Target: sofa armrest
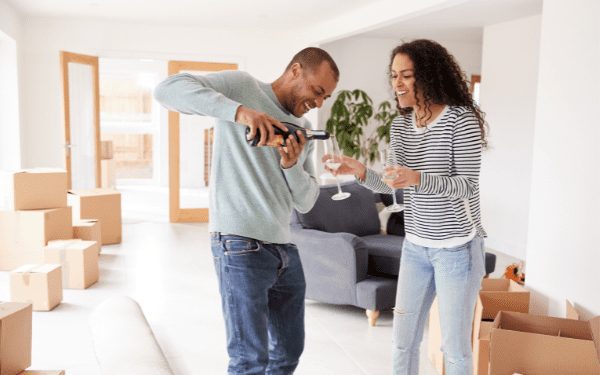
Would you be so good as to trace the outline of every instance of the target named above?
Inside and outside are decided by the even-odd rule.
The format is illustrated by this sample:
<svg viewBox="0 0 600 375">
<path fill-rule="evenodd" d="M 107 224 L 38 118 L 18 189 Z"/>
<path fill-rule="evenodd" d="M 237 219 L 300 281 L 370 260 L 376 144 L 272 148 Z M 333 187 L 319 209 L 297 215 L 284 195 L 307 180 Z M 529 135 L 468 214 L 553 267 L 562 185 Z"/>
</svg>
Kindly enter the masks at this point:
<svg viewBox="0 0 600 375">
<path fill-rule="evenodd" d="M 307 298 L 323 302 L 338 304 L 356 304 L 356 284 L 367 277 L 368 259 L 368 252 L 362 240 L 358 237 L 349 233 L 330 233 L 309 229 L 291 227 L 292 241 L 298 248 L 304 270 L 307 286 Z"/>
</svg>

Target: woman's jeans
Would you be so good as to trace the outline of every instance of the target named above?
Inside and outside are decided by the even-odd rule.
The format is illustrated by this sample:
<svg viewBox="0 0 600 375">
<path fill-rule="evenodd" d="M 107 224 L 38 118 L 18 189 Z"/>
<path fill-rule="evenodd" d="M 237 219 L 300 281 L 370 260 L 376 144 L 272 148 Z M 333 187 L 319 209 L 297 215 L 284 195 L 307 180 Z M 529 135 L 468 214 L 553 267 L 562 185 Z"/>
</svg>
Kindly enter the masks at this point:
<svg viewBox="0 0 600 375">
<path fill-rule="evenodd" d="M 230 359 L 228 374 L 264 374 L 277 375 L 292 374 L 297 365 L 304 346 L 304 302 L 306 285 L 297 247 L 292 244 L 274 244 L 239 236 L 211 233 L 211 246 L 218 278 L 227 335 L 227 348 Z"/>
<path fill-rule="evenodd" d="M 471 344 L 472 322 L 476 300 L 485 271 L 483 238 L 477 237 L 463 245 L 452 248 L 429 248 L 416 245 L 405 240 L 402 250 L 393 325 L 393 375 L 417 375 L 419 371 L 419 350 L 423 335 L 424 327 L 434 296 L 438 297 L 445 369 L 447 375 L 469 375 L 473 374 Z"/>
</svg>

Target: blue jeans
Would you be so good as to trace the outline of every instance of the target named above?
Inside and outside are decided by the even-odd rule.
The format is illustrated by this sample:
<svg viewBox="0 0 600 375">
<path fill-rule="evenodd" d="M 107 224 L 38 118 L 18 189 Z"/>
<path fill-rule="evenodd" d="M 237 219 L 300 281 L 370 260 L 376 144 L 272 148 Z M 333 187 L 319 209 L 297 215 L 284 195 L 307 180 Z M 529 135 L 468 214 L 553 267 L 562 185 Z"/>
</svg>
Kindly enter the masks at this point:
<svg viewBox="0 0 600 375">
<path fill-rule="evenodd" d="M 306 285 L 297 247 L 292 244 L 274 244 L 234 235 L 223 235 L 214 232 L 211 236 L 211 247 L 218 279 L 226 328 L 228 353 L 230 358 L 228 374 L 266 374 L 275 375 L 292 374 L 297 365 L 304 346 L 304 302 Z"/>
<path fill-rule="evenodd" d="M 419 350 L 424 328 L 433 299 L 437 293 L 439 305 L 445 368 L 447 375 L 469 375 L 473 374 L 471 344 L 472 322 L 476 300 L 485 271 L 485 255 L 482 237 L 476 237 L 469 242 L 455 248 L 429 248 L 416 245 L 405 240 L 402 251 L 393 327 L 393 375 L 417 375 L 419 371 Z"/>
</svg>

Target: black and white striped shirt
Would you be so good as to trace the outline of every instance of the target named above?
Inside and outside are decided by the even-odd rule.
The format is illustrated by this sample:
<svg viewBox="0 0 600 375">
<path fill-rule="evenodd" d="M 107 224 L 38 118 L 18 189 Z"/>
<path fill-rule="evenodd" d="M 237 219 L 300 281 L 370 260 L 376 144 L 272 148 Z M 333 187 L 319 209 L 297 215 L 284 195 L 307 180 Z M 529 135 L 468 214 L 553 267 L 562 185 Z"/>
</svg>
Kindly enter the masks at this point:
<svg viewBox="0 0 600 375">
<path fill-rule="evenodd" d="M 470 241 L 476 234 L 485 238 L 486 234 L 481 224 L 479 189 L 479 177 L 481 161 L 481 133 L 477 119 L 471 110 L 465 107 L 447 106 L 437 119 L 425 128 L 417 128 L 413 113 L 399 116 L 393 121 L 391 129 L 391 146 L 398 164 L 421 172 L 421 184 L 404 189 L 406 239 L 415 244 L 426 247 L 443 248 L 458 246 Z M 382 180 L 380 175 L 368 169 L 364 185 L 375 191 L 391 194 L 391 190 Z"/>
</svg>

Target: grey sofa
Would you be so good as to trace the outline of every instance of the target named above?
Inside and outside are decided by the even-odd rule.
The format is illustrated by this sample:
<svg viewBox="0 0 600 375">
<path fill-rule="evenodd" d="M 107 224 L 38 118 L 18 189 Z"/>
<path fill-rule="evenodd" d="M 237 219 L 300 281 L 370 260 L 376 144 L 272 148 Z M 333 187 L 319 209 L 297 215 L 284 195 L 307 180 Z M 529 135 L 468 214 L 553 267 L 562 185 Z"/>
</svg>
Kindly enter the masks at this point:
<svg viewBox="0 0 600 375">
<path fill-rule="evenodd" d="M 337 185 L 328 185 L 322 186 L 317 202 L 311 211 L 305 214 L 294 213 L 292 219 L 292 242 L 298 246 L 306 278 L 308 299 L 334 304 L 353 305 L 365 309 L 371 325 L 375 324 L 381 310 L 389 309 L 394 306 L 399 262 L 404 236 L 380 235 L 380 222 L 376 206 L 376 194 L 354 182 L 342 184 L 343 190 L 352 193 L 351 197 L 342 201 L 334 201 L 330 199 L 337 191 Z"/>
<path fill-rule="evenodd" d="M 296 212 L 292 214 L 291 226 L 292 240 L 298 247 L 304 270 L 307 285 L 306 298 L 326 303 L 356 306 L 365 309 L 370 324 L 374 326 L 381 310 L 390 309 L 394 306 L 398 273 L 404 236 L 380 234 L 380 222 L 375 202 L 382 201 L 387 205 L 391 202 L 391 196 L 376 194 L 353 181 L 342 184 L 343 190 L 352 193 L 350 198 L 340 201 L 333 201 L 330 197 L 337 192 L 337 185 L 325 185 L 320 187 L 320 194 L 312 210 L 304 214 Z M 492 273 L 495 267 L 495 255 L 487 253 L 486 258 L 486 273 Z M 398 200 L 402 202 L 402 195 L 398 194 Z"/>
</svg>

